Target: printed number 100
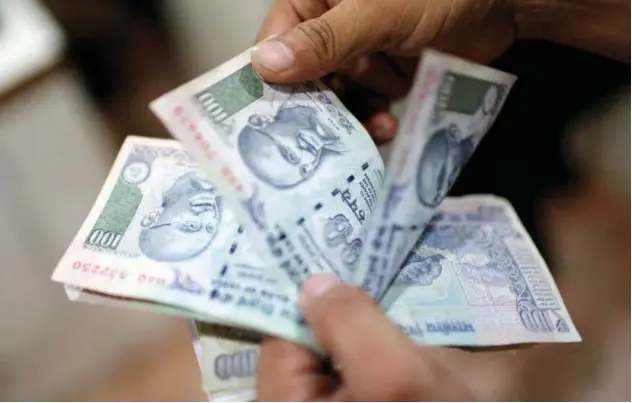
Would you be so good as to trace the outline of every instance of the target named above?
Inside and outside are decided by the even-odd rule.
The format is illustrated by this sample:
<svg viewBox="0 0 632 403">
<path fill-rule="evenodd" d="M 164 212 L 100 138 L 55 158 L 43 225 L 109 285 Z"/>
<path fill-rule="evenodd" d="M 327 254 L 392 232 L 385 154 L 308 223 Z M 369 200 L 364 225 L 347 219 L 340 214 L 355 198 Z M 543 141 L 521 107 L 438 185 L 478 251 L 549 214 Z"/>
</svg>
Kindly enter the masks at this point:
<svg viewBox="0 0 632 403">
<path fill-rule="evenodd" d="M 100 246 L 105 248 L 116 249 L 118 246 L 122 237 L 122 234 L 108 231 L 104 231 L 98 229 L 93 231 L 88 238 L 88 244 L 93 245 Z"/>
</svg>

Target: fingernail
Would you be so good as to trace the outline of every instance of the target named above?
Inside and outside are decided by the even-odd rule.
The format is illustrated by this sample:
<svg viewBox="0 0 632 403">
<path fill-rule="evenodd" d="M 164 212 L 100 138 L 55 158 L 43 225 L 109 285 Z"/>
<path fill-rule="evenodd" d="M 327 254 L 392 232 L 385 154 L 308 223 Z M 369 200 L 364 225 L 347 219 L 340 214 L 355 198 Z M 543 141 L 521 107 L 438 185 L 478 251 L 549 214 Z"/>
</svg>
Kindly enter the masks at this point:
<svg viewBox="0 0 632 403">
<path fill-rule="evenodd" d="M 304 293 L 311 297 L 317 297 L 322 295 L 331 288 L 341 282 L 339 278 L 335 274 L 329 273 L 319 273 L 313 275 L 309 278 L 303 283 L 303 289 Z"/>
<path fill-rule="evenodd" d="M 288 69 L 294 64 L 294 58 L 292 50 L 286 44 L 274 39 L 269 39 L 262 42 L 254 47 L 252 57 L 256 59 L 261 65 L 267 69 L 278 72 Z"/>
</svg>

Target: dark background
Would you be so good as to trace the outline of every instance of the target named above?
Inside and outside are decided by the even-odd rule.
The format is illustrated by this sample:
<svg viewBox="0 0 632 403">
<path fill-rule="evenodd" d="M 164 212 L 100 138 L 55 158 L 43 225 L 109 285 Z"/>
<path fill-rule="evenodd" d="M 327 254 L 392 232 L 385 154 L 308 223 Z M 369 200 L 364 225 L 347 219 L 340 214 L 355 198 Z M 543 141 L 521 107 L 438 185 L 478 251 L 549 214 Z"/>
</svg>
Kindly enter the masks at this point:
<svg viewBox="0 0 632 403">
<path fill-rule="evenodd" d="M 452 196 L 473 193 L 490 193 L 505 197 L 510 201 L 544 257 L 548 260 L 548 251 L 542 237 L 544 232 L 538 225 L 539 199 L 563 192 L 576 181 L 564 153 L 564 142 L 565 128 L 577 114 L 585 110 L 620 87 L 630 85 L 630 66 L 568 47 L 540 41 L 526 41 L 513 45 L 493 66 L 518 77 L 501 113 L 461 174 L 451 192 Z"/>
</svg>

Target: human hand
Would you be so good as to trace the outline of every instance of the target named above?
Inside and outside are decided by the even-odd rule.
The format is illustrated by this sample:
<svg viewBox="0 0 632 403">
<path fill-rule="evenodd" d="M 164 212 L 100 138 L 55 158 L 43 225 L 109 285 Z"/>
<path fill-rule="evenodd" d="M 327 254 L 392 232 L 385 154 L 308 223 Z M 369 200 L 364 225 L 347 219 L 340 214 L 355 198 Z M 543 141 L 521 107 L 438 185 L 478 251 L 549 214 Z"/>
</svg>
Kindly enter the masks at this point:
<svg viewBox="0 0 632 403">
<path fill-rule="evenodd" d="M 318 274 L 307 280 L 304 285 L 301 303 L 305 317 L 311 327 L 318 342 L 338 366 L 338 375 L 334 376 L 324 371 L 322 359 L 306 348 L 281 339 L 266 338 L 263 343 L 258 364 L 257 399 L 263 401 L 336 401 L 351 400 L 368 401 L 451 400 L 470 401 L 491 396 L 483 396 L 477 388 L 482 384 L 479 375 L 491 371 L 490 365 L 498 355 L 482 357 L 470 352 L 450 348 L 418 347 L 394 324 L 384 314 L 362 290 L 338 281 L 335 276 L 328 274 Z M 495 366 L 493 383 L 497 385 L 502 377 Z"/>
<path fill-rule="evenodd" d="M 258 44 L 253 53 L 253 66 L 262 77 L 270 82 L 285 83 L 320 78 L 332 73 L 326 79 L 327 84 L 337 93 L 353 114 L 361 120 L 378 144 L 392 139 L 397 129 L 397 120 L 388 110 L 392 101 L 403 97 L 411 86 L 421 49 L 428 46 L 478 62 L 487 62 L 501 54 L 514 41 L 513 6 L 511 0 L 482 1 L 478 0 L 278 0 L 266 19 L 258 35 L 259 42 L 273 35 L 279 35 Z"/>
</svg>

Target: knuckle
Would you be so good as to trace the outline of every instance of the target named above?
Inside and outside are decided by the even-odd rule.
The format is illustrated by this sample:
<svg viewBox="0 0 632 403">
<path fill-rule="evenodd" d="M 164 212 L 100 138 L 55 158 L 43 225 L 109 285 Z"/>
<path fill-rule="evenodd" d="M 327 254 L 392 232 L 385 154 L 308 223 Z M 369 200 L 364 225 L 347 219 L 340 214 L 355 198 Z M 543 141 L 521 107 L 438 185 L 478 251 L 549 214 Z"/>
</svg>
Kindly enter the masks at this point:
<svg viewBox="0 0 632 403">
<path fill-rule="evenodd" d="M 334 28 L 326 19 L 320 17 L 308 21 L 298 25 L 297 28 L 304 34 L 311 44 L 318 58 L 322 61 L 326 61 L 335 60 L 337 56 L 337 37 Z"/>
</svg>

